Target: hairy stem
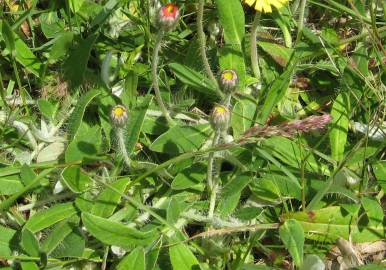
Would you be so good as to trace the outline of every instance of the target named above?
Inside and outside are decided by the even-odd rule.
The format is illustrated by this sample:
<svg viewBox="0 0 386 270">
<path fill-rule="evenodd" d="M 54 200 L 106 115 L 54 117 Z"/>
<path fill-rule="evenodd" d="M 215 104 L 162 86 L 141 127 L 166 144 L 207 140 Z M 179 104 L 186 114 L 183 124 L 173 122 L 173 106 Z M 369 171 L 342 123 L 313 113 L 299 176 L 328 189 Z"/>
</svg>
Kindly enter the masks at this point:
<svg viewBox="0 0 386 270">
<path fill-rule="evenodd" d="M 295 43 L 296 46 L 300 41 L 302 36 L 302 33 L 304 25 L 304 17 L 307 0 L 301 0 L 300 8 L 299 13 L 298 28 L 297 35 Z"/>
<path fill-rule="evenodd" d="M 200 53 L 202 61 L 203 62 L 205 71 L 208 77 L 217 85 L 217 81 L 210 67 L 210 66 L 206 53 L 206 39 L 205 34 L 203 28 L 203 16 L 204 6 L 205 0 L 199 0 L 198 10 L 197 15 L 197 31 L 200 50 Z"/>
<path fill-rule="evenodd" d="M 251 42 L 250 40 L 251 48 L 251 58 L 252 70 L 255 77 L 260 81 L 261 76 L 259 66 L 259 62 L 257 48 L 257 33 L 260 22 L 261 14 L 260 12 L 256 11 L 256 12 L 252 26 L 251 31 Z"/>
<path fill-rule="evenodd" d="M 125 163 L 126 165 L 130 167 L 131 162 L 126 148 L 126 144 L 125 144 L 123 128 L 119 127 L 116 128 L 116 132 L 118 143 L 118 147 Z"/>
<path fill-rule="evenodd" d="M 213 218 L 214 211 L 217 192 L 218 187 L 217 178 L 215 173 L 213 173 L 214 170 L 215 152 L 210 152 L 208 158 L 207 178 L 207 182 L 210 199 L 210 203 L 208 215 L 208 218 Z M 215 147 L 219 142 L 220 137 L 221 133 L 219 130 L 216 130 L 214 136 L 212 143 L 212 147 Z"/>
<path fill-rule="evenodd" d="M 153 87 L 155 94 L 157 102 L 161 110 L 169 125 L 171 126 L 175 125 L 173 120 L 170 116 L 168 111 L 162 99 L 159 87 L 158 80 L 158 72 L 159 52 L 161 48 L 161 45 L 164 34 L 164 32 L 160 30 L 157 35 L 153 52 L 152 63 L 152 70 L 151 74 L 152 74 Z"/>
</svg>

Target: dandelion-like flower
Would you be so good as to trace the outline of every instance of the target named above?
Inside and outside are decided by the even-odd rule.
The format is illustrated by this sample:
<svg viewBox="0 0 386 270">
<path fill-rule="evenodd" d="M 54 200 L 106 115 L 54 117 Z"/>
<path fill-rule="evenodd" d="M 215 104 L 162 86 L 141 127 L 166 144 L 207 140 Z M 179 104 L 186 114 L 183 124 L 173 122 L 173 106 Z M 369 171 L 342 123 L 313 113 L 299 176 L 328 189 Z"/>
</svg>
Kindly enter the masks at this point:
<svg viewBox="0 0 386 270">
<path fill-rule="evenodd" d="M 111 118 L 114 124 L 119 127 L 123 126 L 127 120 L 128 116 L 126 107 L 125 107 L 122 105 L 118 105 L 114 106 L 111 112 Z"/>
<path fill-rule="evenodd" d="M 214 129 L 227 130 L 229 126 L 231 114 L 229 108 L 223 105 L 217 104 L 216 104 L 213 109 L 211 116 L 211 123 Z"/>
<path fill-rule="evenodd" d="M 272 6 L 277 7 L 275 8 L 279 9 L 285 5 L 288 1 L 289 0 L 243 0 L 246 4 L 252 7 L 254 6 L 255 10 L 256 10 L 263 13 L 271 13 L 272 11 Z"/>
<path fill-rule="evenodd" d="M 239 80 L 237 74 L 234 70 L 225 70 L 221 72 L 219 83 L 222 90 L 226 92 L 229 92 L 235 89 L 238 85 Z"/>
<path fill-rule="evenodd" d="M 177 25 L 180 13 L 179 12 L 179 8 L 175 5 L 171 3 L 170 3 L 163 6 L 159 9 L 157 21 L 162 30 L 166 31 L 170 31 L 174 29 Z"/>
</svg>

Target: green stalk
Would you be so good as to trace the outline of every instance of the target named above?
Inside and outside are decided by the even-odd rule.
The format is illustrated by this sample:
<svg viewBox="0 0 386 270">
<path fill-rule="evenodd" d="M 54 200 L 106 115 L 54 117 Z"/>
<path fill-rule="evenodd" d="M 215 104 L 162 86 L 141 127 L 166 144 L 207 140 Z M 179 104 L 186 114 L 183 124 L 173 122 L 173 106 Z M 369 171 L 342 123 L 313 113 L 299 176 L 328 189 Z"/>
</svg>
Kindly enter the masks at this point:
<svg viewBox="0 0 386 270">
<path fill-rule="evenodd" d="M 130 167 L 131 164 L 129 156 L 126 148 L 126 144 L 124 139 L 124 135 L 123 128 L 119 127 L 116 128 L 116 132 L 118 143 L 118 145 L 120 152 L 122 155 L 124 161 L 127 166 Z"/>
<path fill-rule="evenodd" d="M 12 56 L 12 64 L 18 87 L 20 92 L 20 97 L 21 95 L 23 105 L 25 108 L 28 116 L 30 116 L 30 112 L 28 107 L 26 103 L 26 97 L 24 88 L 22 86 L 21 81 L 19 76 L 17 67 L 16 62 L 13 55 Z"/>
<path fill-rule="evenodd" d="M 298 30 L 296 39 L 295 44 L 296 45 L 300 42 L 302 35 L 302 33 L 304 25 L 304 19 L 305 9 L 307 1 L 308 0 L 302 0 L 300 6 L 299 16 L 298 25 Z"/>
<path fill-rule="evenodd" d="M 208 218 L 211 219 L 213 218 L 218 187 L 217 178 L 217 174 L 213 172 L 214 168 L 214 163 L 215 159 L 214 154 L 215 156 L 215 152 L 210 152 L 208 158 L 207 177 L 207 181 L 208 189 L 210 196 L 210 202 L 209 207 Z M 218 129 L 215 132 L 214 137 L 212 143 L 212 147 L 216 147 L 218 145 L 221 133 Z"/>
<path fill-rule="evenodd" d="M 252 70 L 255 77 L 256 78 L 260 81 L 261 75 L 259 67 L 259 62 L 257 48 L 257 32 L 260 22 L 261 14 L 258 10 L 256 12 L 252 26 L 251 31 L 251 38 L 250 42 L 251 46 L 251 60 Z"/>
<path fill-rule="evenodd" d="M 159 87 L 158 80 L 158 71 L 157 73 L 159 58 L 159 52 L 161 48 L 162 40 L 164 36 L 164 31 L 160 30 L 159 31 L 156 37 L 155 46 L 153 51 L 152 64 L 152 73 L 151 71 L 152 76 L 153 86 L 157 102 L 160 108 L 163 115 L 166 119 L 169 125 L 170 126 L 174 126 L 175 124 L 173 120 L 170 116 L 168 111 L 162 99 Z"/>
<path fill-rule="evenodd" d="M 206 39 L 205 34 L 203 28 L 203 18 L 204 6 L 205 0 L 199 0 L 199 2 L 197 14 L 197 30 L 199 45 L 201 58 L 204 65 L 204 68 L 207 75 L 217 86 L 217 81 L 210 67 L 210 65 L 208 59 L 206 55 Z"/>
<path fill-rule="evenodd" d="M 0 73 L 0 94 L 5 107 L 8 107 L 9 109 L 9 105 L 6 100 L 6 91 L 3 85 L 3 80 L 1 70 Z"/>
</svg>

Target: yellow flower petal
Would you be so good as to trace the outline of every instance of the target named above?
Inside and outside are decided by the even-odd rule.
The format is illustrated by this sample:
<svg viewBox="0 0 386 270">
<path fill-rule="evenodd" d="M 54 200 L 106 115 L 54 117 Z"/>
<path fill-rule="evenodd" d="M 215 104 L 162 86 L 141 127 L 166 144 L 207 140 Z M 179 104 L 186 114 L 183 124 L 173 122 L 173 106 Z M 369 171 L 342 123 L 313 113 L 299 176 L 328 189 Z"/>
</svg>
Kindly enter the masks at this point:
<svg viewBox="0 0 386 270">
<path fill-rule="evenodd" d="M 258 12 L 268 13 L 272 12 L 272 6 L 279 9 L 280 8 L 284 6 L 289 0 L 243 0 L 243 2 L 244 2 L 248 5 L 255 8 L 255 10 L 260 11 Z"/>
</svg>

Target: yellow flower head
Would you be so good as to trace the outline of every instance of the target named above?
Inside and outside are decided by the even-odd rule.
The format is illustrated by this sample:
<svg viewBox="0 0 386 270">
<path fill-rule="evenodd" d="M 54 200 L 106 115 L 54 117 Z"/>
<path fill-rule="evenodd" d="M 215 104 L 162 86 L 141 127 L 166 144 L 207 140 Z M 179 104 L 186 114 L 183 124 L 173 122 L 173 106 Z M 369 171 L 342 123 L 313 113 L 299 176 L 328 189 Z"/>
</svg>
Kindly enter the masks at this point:
<svg viewBox="0 0 386 270">
<path fill-rule="evenodd" d="M 216 104 L 213 109 L 211 116 L 211 123 L 213 128 L 215 129 L 226 130 L 228 129 L 231 115 L 229 108 L 223 105 L 217 104 Z"/>
<path fill-rule="evenodd" d="M 272 11 L 271 5 L 277 8 L 278 9 L 285 5 L 289 0 L 243 0 L 246 4 L 252 7 L 254 6 L 255 10 L 256 10 L 263 13 L 271 13 Z"/>
<path fill-rule="evenodd" d="M 128 117 L 127 110 L 123 105 L 117 105 L 113 107 L 111 111 L 111 115 L 110 115 L 113 122 L 116 126 L 120 126 L 124 125 Z"/>
</svg>

